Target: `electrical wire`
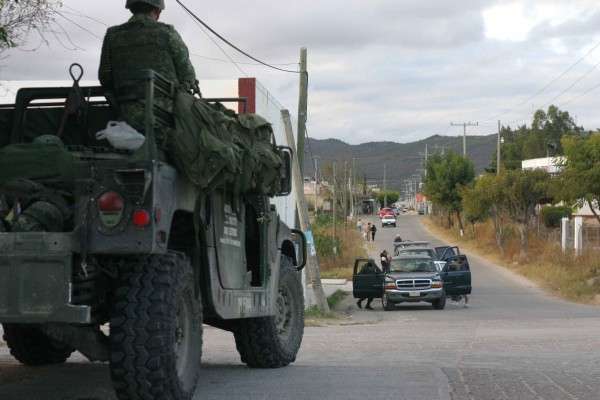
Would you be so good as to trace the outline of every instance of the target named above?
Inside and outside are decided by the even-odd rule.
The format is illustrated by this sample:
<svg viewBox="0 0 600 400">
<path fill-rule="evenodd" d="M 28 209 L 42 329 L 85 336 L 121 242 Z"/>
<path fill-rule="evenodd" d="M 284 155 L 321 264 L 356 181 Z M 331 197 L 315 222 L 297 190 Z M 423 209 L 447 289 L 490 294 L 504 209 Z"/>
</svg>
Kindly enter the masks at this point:
<svg viewBox="0 0 600 400">
<path fill-rule="evenodd" d="M 278 70 L 283 72 L 294 73 L 299 73 L 299 71 L 286 70 L 264 62 L 250 55 L 231 43 L 215 31 L 209 26 L 205 23 L 183 4 L 180 0 L 176 0 L 177 3 L 193 18 L 201 24 L 212 33 L 228 45 L 247 57 L 261 64 L 270 68 Z"/>
<path fill-rule="evenodd" d="M 534 94 L 524 100 L 513 107 L 497 115 L 484 120 L 481 122 L 486 122 L 490 120 L 494 120 L 512 111 L 526 103 L 540 94 L 564 76 L 569 72 L 582 61 L 586 58 L 595 50 L 600 46 L 600 42 L 598 42 L 594 47 L 583 56 L 566 70 L 557 77 L 543 87 Z M 519 119 L 515 120 L 518 121 Z"/>
</svg>

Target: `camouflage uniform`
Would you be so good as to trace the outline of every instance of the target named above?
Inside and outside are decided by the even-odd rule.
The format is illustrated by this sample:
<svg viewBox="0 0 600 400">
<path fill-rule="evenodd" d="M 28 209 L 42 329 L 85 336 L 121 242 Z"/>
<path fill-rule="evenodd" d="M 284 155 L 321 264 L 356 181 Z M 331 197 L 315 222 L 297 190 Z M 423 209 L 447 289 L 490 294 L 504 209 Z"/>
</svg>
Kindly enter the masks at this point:
<svg viewBox="0 0 600 400">
<path fill-rule="evenodd" d="M 114 100 L 119 106 L 119 112 L 121 117 L 138 131 L 143 131 L 145 124 L 145 106 L 142 100 L 145 96 L 144 74 L 143 70 L 152 69 L 167 79 L 176 83 L 178 87 L 188 92 L 195 86 L 195 71 L 189 59 L 189 53 L 187 47 L 173 26 L 155 21 L 146 14 L 135 14 L 124 24 L 109 28 L 105 36 L 102 49 L 99 71 L 99 81 L 107 93 L 109 100 Z M 172 112 L 172 104 L 164 99 L 161 104 L 168 110 Z"/>
<path fill-rule="evenodd" d="M 71 218 L 71 213 L 67 205 L 65 200 L 58 196 L 54 196 L 48 201 L 44 200 L 36 201 L 26 208 L 18 218 L 13 226 L 12 231 L 17 232 L 62 232 L 68 229 L 68 222 Z"/>
</svg>

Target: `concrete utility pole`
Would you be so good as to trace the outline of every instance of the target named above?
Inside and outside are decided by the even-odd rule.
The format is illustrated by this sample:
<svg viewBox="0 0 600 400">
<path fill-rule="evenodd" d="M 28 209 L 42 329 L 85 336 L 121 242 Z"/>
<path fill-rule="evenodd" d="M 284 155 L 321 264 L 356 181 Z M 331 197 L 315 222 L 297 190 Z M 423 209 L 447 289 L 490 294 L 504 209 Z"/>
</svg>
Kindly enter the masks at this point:
<svg viewBox="0 0 600 400">
<path fill-rule="evenodd" d="M 353 217 L 356 217 L 357 213 L 356 205 L 357 201 L 356 190 L 356 169 L 355 158 L 353 158 L 352 169 L 352 183 L 351 181 L 352 194 L 351 199 L 352 197 L 352 213 Z"/>
<path fill-rule="evenodd" d="M 384 207 L 387 207 L 387 199 L 386 182 L 386 164 L 384 164 L 383 179 L 384 200 Z"/>
<path fill-rule="evenodd" d="M 281 113 L 284 123 L 287 142 L 292 151 L 293 156 L 292 171 L 293 185 L 295 189 L 297 211 L 300 221 L 300 225 L 303 232 L 311 232 L 311 227 L 303 189 L 303 178 L 300 173 L 297 154 L 294 148 L 294 140 L 289 111 L 284 109 Z M 329 306 L 321 284 L 321 278 L 316 253 L 312 255 L 312 251 L 307 251 L 307 266 L 313 292 L 318 309 L 326 313 L 330 312 Z"/>
<path fill-rule="evenodd" d="M 336 206 L 337 202 L 337 198 L 336 194 L 337 194 L 336 188 L 337 182 L 337 163 L 333 162 L 333 203 L 332 207 L 333 227 L 333 250 L 334 258 L 337 253 L 336 238 L 336 216 L 337 208 Z"/>
<path fill-rule="evenodd" d="M 297 152 L 300 171 L 304 180 L 304 141 L 306 129 L 307 111 L 307 88 L 308 84 L 307 63 L 307 50 L 304 46 L 300 51 L 300 74 L 299 93 L 298 116 L 298 123 Z"/>
<path fill-rule="evenodd" d="M 467 156 L 466 151 L 466 127 L 469 126 L 478 126 L 478 122 L 475 124 L 467 123 L 459 124 L 455 124 L 451 122 L 451 125 L 454 126 L 458 126 L 462 125 L 463 127 L 463 156 L 465 157 Z"/>
<path fill-rule="evenodd" d="M 343 213 L 343 217 L 344 231 L 346 231 L 347 225 L 347 214 L 348 194 L 346 188 L 346 183 L 348 170 L 347 165 L 347 161 L 345 161 L 344 164 L 344 174 L 342 183 L 341 187 L 343 188 L 342 197 L 343 206 L 342 209 Z"/>
<path fill-rule="evenodd" d="M 296 157 L 298 161 L 302 182 L 304 182 L 304 140 L 306 131 L 307 111 L 307 88 L 308 84 L 307 61 L 307 49 L 303 47 L 300 51 L 300 71 L 299 94 L 298 114 L 297 147 Z M 299 228 L 299 216 L 297 213 L 296 216 L 295 226 Z M 298 187 L 303 189 L 303 185 Z M 293 141 L 289 143 L 294 143 Z"/>
<path fill-rule="evenodd" d="M 497 166 L 496 171 L 498 176 L 500 173 L 500 146 L 501 142 L 500 133 L 501 129 L 500 124 L 500 120 L 498 120 L 498 128 L 497 147 Z"/>
<path fill-rule="evenodd" d="M 315 180 L 314 189 L 314 197 L 315 201 L 314 206 L 314 212 L 315 216 L 317 215 L 317 211 L 318 209 L 317 204 L 318 198 L 317 194 L 318 182 L 318 174 L 317 161 L 318 157 L 314 155 Z"/>
</svg>

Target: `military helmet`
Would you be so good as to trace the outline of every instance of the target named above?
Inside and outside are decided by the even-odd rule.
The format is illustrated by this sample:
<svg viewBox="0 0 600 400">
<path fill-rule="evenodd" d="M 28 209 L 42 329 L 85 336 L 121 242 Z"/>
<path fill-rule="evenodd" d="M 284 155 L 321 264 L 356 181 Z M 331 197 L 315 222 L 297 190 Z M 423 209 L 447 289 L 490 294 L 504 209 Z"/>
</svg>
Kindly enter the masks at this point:
<svg viewBox="0 0 600 400">
<path fill-rule="evenodd" d="M 151 5 L 160 9 L 160 10 L 164 10 L 165 8 L 164 0 L 126 0 L 126 8 L 129 9 L 132 4 L 140 2 L 141 3 L 145 3 Z"/>
<path fill-rule="evenodd" d="M 52 134 L 46 134 L 38 136 L 34 139 L 33 139 L 32 143 L 47 144 L 53 144 L 57 145 L 64 146 L 64 144 L 62 140 L 57 136 Z"/>
</svg>

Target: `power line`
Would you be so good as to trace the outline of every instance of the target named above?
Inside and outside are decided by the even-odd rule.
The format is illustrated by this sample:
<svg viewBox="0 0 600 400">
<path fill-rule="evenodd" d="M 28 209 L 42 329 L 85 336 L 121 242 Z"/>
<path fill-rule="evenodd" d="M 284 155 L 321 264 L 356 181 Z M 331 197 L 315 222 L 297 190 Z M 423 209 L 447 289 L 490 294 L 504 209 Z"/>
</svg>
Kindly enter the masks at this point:
<svg viewBox="0 0 600 400">
<path fill-rule="evenodd" d="M 212 33 L 228 45 L 247 57 L 261 64 L 270 68 L 278 70 L 284 72 L 295 73 L 299 73 L 299 71 L 286 70 L 269 64 L 262 61 L 250 55 L 231 43 L 215 31 L 209 26 L 200 19 L 179 0 L 175 1 L 192 17 L 201 24 Z"/>
<path fill-rule="evenodd" d="M 258 63 L 242 62 L 229 60 L 225 60 L 211 57 L 204 56 L 192 53 L 190 53 L 190 55 L 196 57 L 219 62 L 230 63 L 248 65 L 263 65 Z M 271 64 L 274 65 L 297 65 L 297 63 L 282 63 L 280 64 Z"/>
<path fill-rule="evenodd" d="M 513 107 L 497 115 L 484 120 L 481 122 L 486 122 L 492 120 L 494 120 L 514 110 L 534 98 L 540 94 L 553 84 L 563 77 L 582 61 L 587 57 L 595 50 L 600 46 L 600 41 L 594 47 L 583 56 L 566 70 L 557 77 L 543 87 L 534 94 L 524 100 Z M 519 119 L 516 120 L 511 122 L 519 121 Z M 585 77 L 589 72 L 584 75 Z M 522 119 L 523 117 L 519 118 Z"/>
</svg>

